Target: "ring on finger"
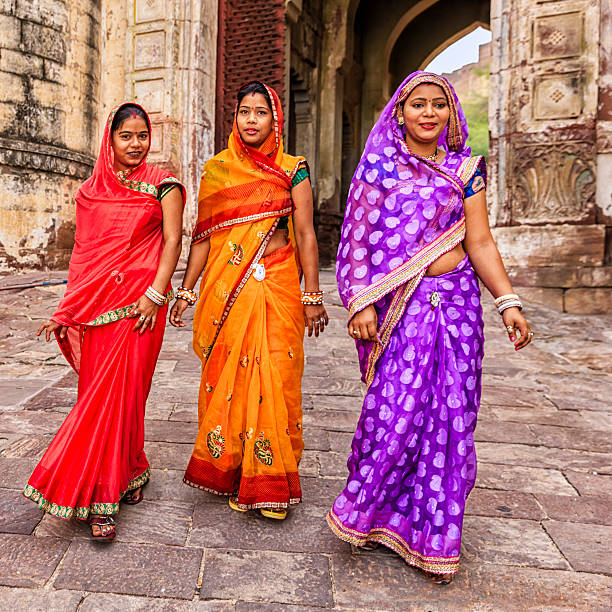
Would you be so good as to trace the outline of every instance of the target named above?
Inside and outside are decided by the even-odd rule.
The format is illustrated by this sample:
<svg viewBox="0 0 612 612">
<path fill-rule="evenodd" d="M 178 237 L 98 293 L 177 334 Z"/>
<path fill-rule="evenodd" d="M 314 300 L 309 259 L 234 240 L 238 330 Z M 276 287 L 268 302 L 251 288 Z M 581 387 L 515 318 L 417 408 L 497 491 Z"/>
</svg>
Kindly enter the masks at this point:
<svg viewBox="0 0 612 612">
<path fill-rule="evenodd" d="M 142 314 L 139 318 L 140 321 L 143 321 L 147 318 L 143 315 Z"/>
<path fill-rule="evenodd" d="M 357 330 L 354 330 L 352 333 L 354 337 L 358 337 L 360 334 L 361 333 Z"/>
<path fill-rule="evenodd" d="M 514 327 L 512 325 L 508 325 L 506 328 L 507 332 L 512 333 L 514 331 Z"/>
<path fill-rule="evenodd" d="M 530 338 L 534 336 L 534 332 L 530 331 L 529 333 L 528 331 L 528 335 Z"/>
</svg>

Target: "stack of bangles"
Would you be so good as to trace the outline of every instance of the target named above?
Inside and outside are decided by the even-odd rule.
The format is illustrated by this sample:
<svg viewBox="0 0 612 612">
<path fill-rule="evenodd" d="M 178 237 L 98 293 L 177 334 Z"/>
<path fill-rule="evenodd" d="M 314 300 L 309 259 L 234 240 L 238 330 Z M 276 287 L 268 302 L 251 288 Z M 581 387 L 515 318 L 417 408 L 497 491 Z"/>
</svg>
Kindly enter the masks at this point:
<svg viewBox="0 0 612 612">
<path fill-rule="evenodd" d="M 197 302 L 198 296 L 196 292 L 192 290 L 188 289 L 184 287 L 180 287 L 176 294 L 177 299 L 182 299 L 186 301 L 189 306 L 193 306 Z"/>
<path fill-rule="evenodd" d="M 324 295 L 322 291 L 318 291 L 316 292 L 303 292 L 302 295 L 301 301 L 303 305 L 324 305 L 323 295 Z"/>
<path fill-rule="evenodd" d="M 153 302 L 159 306 L 163 306 L 168 302 L 166 296 L 159 292 L 150 285 L 145 292 L 145 296 Z"/>
<path fill-rule="evenodd" d="M 521 311 L 523 307 L 518 295 L 514 294 L 507 294 L 499 297 L 495 299 L 495 305 L 500 315 L 508 308 L 516 307 Z"/>
</svg>

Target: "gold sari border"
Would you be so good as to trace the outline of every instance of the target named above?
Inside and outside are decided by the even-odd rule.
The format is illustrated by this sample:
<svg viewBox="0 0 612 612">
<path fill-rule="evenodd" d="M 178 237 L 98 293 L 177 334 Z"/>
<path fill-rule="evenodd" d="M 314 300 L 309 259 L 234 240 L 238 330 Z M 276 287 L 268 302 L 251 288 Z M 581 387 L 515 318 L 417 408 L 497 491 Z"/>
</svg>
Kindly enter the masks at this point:
<svg viewBox="0 0 612 612">
<path fill-rule="evenodd" d="M 131 309 L 136 304 L 132 303 L 132 304 L 109 311 L 97 316 L 96 318 L 86 324 L 86 326 L 100 326 L 118 321 L 127 317 Z M 172 288 L 165 296 L 169 303 L 174 297 L 174 291 Z"/>
<path fill-rule="evenodd" d="M 345 527 L 331 509 L 327 515 L 326 520 L 331 530 L 339 539 L 359 547 L 365 546 L 367 542 L 375 542 L 381 544 L 394 551 L 410 565 L 425 571 L 437 574 L 455 574 L 458 570 L 460 556 L 444 557 L 426 556 L 412 549 L 402 537 L 388 528 L 379 527 L 373 528 L 368 534 Z"/>
<path fill-rule="evenodd" d="M 109 515 L 113 515 L 119 513 L 119 502 L 95 502 L 87 506 L 80 506 L 74 507 L 58 505 L 45 499 L 41 492 L 28 484 L 24 489 L 22 493 L 25 497 L 37 504 L 40 509 L 53 516 L 67 520 L 74 518 L 85 520 L 90 514 Z M 131 480 L 126 490 L 121 493 L 119 499 L 120 500 L 130 491 L 134 490 L 146 484 L 150 477 L 150 470 L 148 467 L 142 474 Z"/>
</svg>

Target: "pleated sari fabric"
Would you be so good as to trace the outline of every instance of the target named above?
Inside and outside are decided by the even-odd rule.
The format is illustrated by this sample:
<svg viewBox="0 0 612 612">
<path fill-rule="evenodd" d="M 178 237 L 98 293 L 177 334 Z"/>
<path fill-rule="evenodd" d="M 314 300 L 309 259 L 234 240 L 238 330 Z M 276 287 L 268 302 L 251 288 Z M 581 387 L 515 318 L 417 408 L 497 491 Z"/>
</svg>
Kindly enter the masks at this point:
<svg viewBox="0 0 612 612">
<path fill-rule="evenodd" d="M 453 89 L 445 79 L 434 74 L 419 72 L 409 76 L 393 96 L 371 133 L 350 189 L 337 262 L 337 277 L 340 294 L 351 316 L 372 304 L 378 314 L 378 341 L 370 342 L 356 341 L 361 370 L 367 391 L 348 462 L 349 477 L 328 515 L 328 524 L 341 539 L 359 546 L 372 542 L 381 543 L 398 553 L 410 564 L 435 574 L 454 574 L 458 568 L 465 503 L 477 477 L 473 434 L 480 400 L 483 328 L 478 279 L 467 257 L 452 271 L 437 277 L 425 277 L 426 269 L 439 257 L 453 248 L 465 238 L 463 203 L 466 188 L 478 170 L 484 178 L 486 169 L 482 157 L 471 157 L 465 145 L 468 127 Z M 438 143 L 447 153 L 439 165 L 411 153 L 405 145 L 402 126 L 398 122 L 402 103 L 420 83 L 435 83 L 443 89 L 450 106 L 450 120 Z"/>
<path fill-rule="evenodd" d="M 145 406 L 162 341 L 167 307 L 160 308 L 156 328 L 141 335 L 133 331 L 134 319 L 126 318 L 130 308 L 152 282 L 156 274 L 163 246 L 162 211 L 157 198 L 159 188 L 169 184 L 181 184 L 168 172 L 149 165 L 145 159 L 133 170 L 114 172 L 110 125 L 121 106 L 112 111 L 106 124 L 100 154 L 91 177 L 81 187 L 76 195 L 77 211 L 75 244 L 70 262 L 67 291 L 51 320 L 68 327 L 67 337 L 63 339 L 55 332 L 62 352 L 79 375 L 77 403 L 70 412 L 28 481 L 23 494 L 47 512 L 58 517 L 86 519 L 90 514 L 116 514 L 122 495 L 145 484 L 149 477 L 149 466 L 144 450 L 144 422 Z"/>
<path fill-rule="evenodd" d="M 200 186 L 198 222 L 194 231 L 193 243 L 210 238 L 210 252 L 201 285 L 200 297 L 194 317 L 194 349 L 202 361 L 198 414 L 199 431 L 184 479 L 189 485 L 221 495 L 235 495 L 241 508 L 284 508 L 301 500 L 298 466 L 303 449 L 301 395 L 304 322 L 296 251 L 292 243 L 263 258 L 263 253 L 281 217 L 292 215 L 291 181 L 299 169 L 305 166 L 305 160 L 284 154 L 282 142 L 282 111 L 277 94 L 266 85 L 271 100 L 274 123 L 272 133 L 258 150 L 243 143 L 235 121 L 227 148 L 205 165 Z"/>
</svg>

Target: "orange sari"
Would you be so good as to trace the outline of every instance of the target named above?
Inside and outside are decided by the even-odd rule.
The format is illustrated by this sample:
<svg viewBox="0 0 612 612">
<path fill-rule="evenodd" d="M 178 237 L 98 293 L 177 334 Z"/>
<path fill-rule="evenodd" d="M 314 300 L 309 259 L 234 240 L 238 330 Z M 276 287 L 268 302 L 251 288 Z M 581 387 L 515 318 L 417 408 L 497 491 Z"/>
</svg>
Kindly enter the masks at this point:
<svg viewBox="0 0 612 612">
<path fill-rule="evenodd" d="M 200 297 L 194 316 L 193 347 L 202 361 L 202 373 L 199 396 L 199 431 L 184 480 L 187 484 L 216 494 L 237 495 L 237 504 L 243 508 L 284 508 L 301 500 L 298 466 L 303 448 L 302 432 L 301 387 L 304 324 L 296 253 L 292 243 L 263 258 L 263 253 L 281 217 L 292 215 L 291 180 L 297 171 L 306 165 L 305 160 L 284 154 L 281 140 L 283 120 L 279 98 L 271 88 L 267 88 L 272 102 L 274 129 L 264 144 L 256 150 L 242 142 L 235 120 L 227 148 L 208 162 L 203 171 L 199 194 L 199 213 L 192 244 L 210 238 L 210 253 L 201 284 Z"/>
</svg>

